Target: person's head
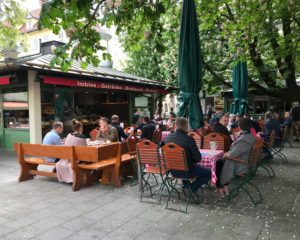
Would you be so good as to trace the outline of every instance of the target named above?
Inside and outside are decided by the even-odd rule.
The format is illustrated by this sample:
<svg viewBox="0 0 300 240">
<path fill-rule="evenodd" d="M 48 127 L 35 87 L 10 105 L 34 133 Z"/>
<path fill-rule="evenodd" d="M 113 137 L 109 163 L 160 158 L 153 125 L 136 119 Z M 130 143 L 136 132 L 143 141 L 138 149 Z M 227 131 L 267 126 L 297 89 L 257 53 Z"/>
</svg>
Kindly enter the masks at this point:
<svg viewBox="0 0 300 240">
<path fill-rule="evenodd" d="M 298 101 L 294 101 L 296 102 L 293 102 L 293 105 L 294 107 L 299 106 L 299 102 Z"/>
<path fill-rule="evenodd" d="M 61 134 L 62 133 L 64 128 L 63 127 L 63 123 L 61 122 L 54 122 L 53 125 L 53 130 L 54 130 L 59 134 Z"/>
<path fill-rule="evenodd" d="M 246 118 L 242 118 L 241 120 L 240 118 L 238 125 L 241 130 L 245 132 L 249 133 L 252 126 L 251 123 L 250 119 Z"/>
<path fill-rule="evenodd" d="M 212 110 L 213 109 L 212 105 L 208 105 L 208 110 Z"/>
<path fill-rule="evenodd" d="M 73 131 L 74 132 L 82 133 L 83 132 L 83 128 L 82 123 L 75 119 L 74 118 L 71 122 Z"/>
<path fill-rule="evenodd" d="M 265 119 L 271 119 L 273 115 L 271 111 L 267 111 L 265 114 Z"/>
<path fill-rule="evenodd" d="M 134 113 L 139 113 L 138 109 L 134 109 Z"/>
<path fill-rule="evenodd" d="M 277 112 L 274 113 L 275 119 L 279 120 L 280 116 L 281 115 Z"/>
<path fill-rule="evenodd" d="M 143 116 L 139 116 L 137 123 L 138 124 L 142 124 L 144 121 L 144 117 Z"/>
<path fill-rule="evenodd" d="M 144 123 L 146 124 L 150 123 L 150 119 L 149 116 L 144 116 Z"/>
<path fill-rule="evenodd" d="M 119 123 L 119 116 L 117 115 L 113 115 L 111 118 L 111 122 L 114 123 Z"/>
<path fill-rule="evenodd" d="M 174 117 L 173 118 L 173 114 L 170 114 L 169 117 L 170 120 L 172 121 Z"/>
<path fill-rule="evenodd" d="M 183 130 L 181 131 L 188 132 L 188 122 L 186 118 L 182 117 L 177 117 L 176 119 L 175 126 L 176 124 L 176 129 Z"/>
<path fill-rule="evenodd" d="M 229 115 L 227 114 L 220 114 L 219 123 L 226 127 L 227 127 L 227 126 L 229 122 Z"/>
<path fill-rule="evenodd" d="M 99 123 L 100 128 L 103 129 L 104 129 L 108 127 L 108 119 L 105 117 L 101 117 Z"/>
<path fill-rule="evenodd" d="M 251 118 L 250 114 L 246 114 L 245 113 L 244 118 L 249 119 Z"/>
<path fill-rule="evenodd" d="M 289 118 L 290 116 L 290 112 L 286 111 L 284 115 L 285 118 Z"/>
<path fill-rule="evenodd" d="M 236 117 L 236 121 L 238 121 L 243 117 L 239 114 L 236 114 L 235 119 Z"/>
</svg>

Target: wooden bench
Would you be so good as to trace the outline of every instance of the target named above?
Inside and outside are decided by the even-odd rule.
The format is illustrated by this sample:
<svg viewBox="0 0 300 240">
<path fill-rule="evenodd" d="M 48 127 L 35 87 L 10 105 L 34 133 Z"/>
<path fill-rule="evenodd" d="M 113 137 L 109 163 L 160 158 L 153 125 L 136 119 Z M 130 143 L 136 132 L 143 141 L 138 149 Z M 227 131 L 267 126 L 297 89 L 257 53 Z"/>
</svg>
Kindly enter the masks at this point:
<svg viewBox="0 0 300 240">
<path fill-rule="evenodd" d="M 75 191 L 79 190 L 82 186 L 91 184 L 91 171 L 95 171 L 102 170 L 102 175 L 99 181 L 103 184 L 111 184 L 115 186 L 121 186 L 120 169 L 122 163 L 130 162 L 131 157 L 128 153 L 127 143 L 115 143 L 98 147 L 74 146 L 76 147 L 66 146 L 60 146 L 33 144 L 18 143 L 14 145 L 18 158 L 21 167 L 21 171 L 19 181 L 24 181 L 35 178 L 34 176 L 39 175 L 56 178 L 58 177 L 55 172 L 38 171 L 37 169 L 38 165 L 49 165 L 54 167 L 55 163 L 46 161 L 45 157 L 65 159 L 70 160 L 72 166 L 74 178 L 72 189 Z"/>
<path fill-rule="evenodd" d="M 95 147 L 75 146 L 74 148 L 76 157 L 79 163 L 74 165 L 74 170 L 76 174 L 80 179 L 78 182 L 79 184 L 82 183 L 82 179 L 84 175 L 92 171 L 103 170 L 102 176 L 100 180 L 102 184 L 111 184 L 115 186 L 121 186 L 120 174 L 121 158 L 121 144 L 117 143 L 113 143 L 108 145 L 104 145 L 100 147 Z M 79 188 L 82 186 L 75 186 Z"/>
<path fill-rule="evenodd" d="M 32 179 L 37 175 L 45 176 L 50 177 L 57 178 L 56 172 L 50 171 L 52 172 L 44 171 L 40 171 L 37 169 L 38 165 L 49 165 L 54 167 L 56 163 L 46 161 L 44 157 L 55 158 L 59 158 L 68 160 L 72 162 L 76 159 L 75 158 L 73 147 L 65 146 L 52 146 L 36 144 L 20 143 L 13 145 L 18 155 L 18 161 L 21 167 L 20 171 L 20 175 L 18 181 L 20 182 Z"/>
</svg>

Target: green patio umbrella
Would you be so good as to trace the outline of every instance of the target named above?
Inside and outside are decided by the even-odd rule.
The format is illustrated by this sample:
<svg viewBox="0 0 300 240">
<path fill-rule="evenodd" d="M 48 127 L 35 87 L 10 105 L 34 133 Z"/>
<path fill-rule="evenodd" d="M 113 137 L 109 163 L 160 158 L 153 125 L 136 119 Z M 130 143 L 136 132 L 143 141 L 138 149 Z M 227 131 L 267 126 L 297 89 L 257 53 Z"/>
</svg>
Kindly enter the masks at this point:
<svg viewBox="0 0 300 240">
<path fill-rule="evenodd" d="M 233 102 L 231 108 L 231 113 L 235 114 L 239 113 L 239 114 L 243 115 L 247 113 L 248 105 L 247 99 L 248 91 L 248 77 L 247 66 L 245 62 L 241 61 L 239 61 L 233 68 L 232 79 L 233 77 Z"/>
<path fill-rule="evenodd" d="M 199 95 L 202 86 L 201 71 L 202 67 L 201 60 L 201 53 L 196 8 L 194 0 L 184 0 L 181 19 L 181 26 L 179 50 L 178 68 L 179 72 L 179 85 L 180 91 L 178 99 L 180 106 L 178 116 L 187 116 L 189 120 L 190 129 L 196 129 L 203 126 L 203 115 Z"/>
</svg>

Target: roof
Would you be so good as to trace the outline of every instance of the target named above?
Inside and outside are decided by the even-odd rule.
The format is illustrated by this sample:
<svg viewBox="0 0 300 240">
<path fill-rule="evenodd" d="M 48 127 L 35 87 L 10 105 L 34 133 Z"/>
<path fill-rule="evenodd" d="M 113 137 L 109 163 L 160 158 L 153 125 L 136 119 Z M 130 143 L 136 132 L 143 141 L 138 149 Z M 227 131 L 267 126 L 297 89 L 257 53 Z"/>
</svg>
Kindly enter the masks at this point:
<svg viewBox="0 0 300 240">
<path fill-rule="evenodd" d="M 41 12 L 41 8 L 37 9 L 36 9 L 29 12 L 28 15 L 30 15 L 32 18 L 39 19 Z"/>
<path fill-rule="evenodd" d="M 113 69 L 99 66 L 99 67 L 88 66 L 87 68 L 83 70 L 80 65 L 80 62 L 74 61 L 68 72 L 64 72 L 58 67 L 51 68 L 50 61 L 54 56 L 52 53 L 47 55 L 40 55 L 31 59 L 26 58 L 23 62 L 19 62 L 19 66 L 25 68 L 29 68 L 38 71 L 47 71 L 47 72 L 71 75 L 76 75 L 79 77 L 91 77 L 97 80 L 109 79 L 118 82 L 122 82 L 138 84 L 144 84 L 158 87 L 162 88 L 166 88 L 166 85 L 163 83 L 145 78 L 126 73 Z"/>
</svg>

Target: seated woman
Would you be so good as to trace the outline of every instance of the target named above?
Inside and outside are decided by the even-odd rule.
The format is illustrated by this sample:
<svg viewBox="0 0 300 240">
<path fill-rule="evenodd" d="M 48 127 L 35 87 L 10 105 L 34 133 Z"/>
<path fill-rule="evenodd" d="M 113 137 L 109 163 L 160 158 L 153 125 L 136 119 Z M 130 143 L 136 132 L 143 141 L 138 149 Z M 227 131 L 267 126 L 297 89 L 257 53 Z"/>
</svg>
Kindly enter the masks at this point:
<svg viewBox="0 0 300 240">
<path fill-rule="evenodd" d="M 118 142 L 119 140 L 118 134 L 116 128 L 108 124 L 108 119 L 104 117 L 101 117 L 99 123 L 99 128 L 100 126 L 98 133 L 96 137 L 97 140 L 100 140 L 106 142 Z"/>
<path fill-rule="evenodd" d="M 241 130 L 241 134 L 237 140 L 232 144 L 230 151 L 224 154 L 225 161 L 218 161 L 217 164 L 217 172 L 216 172 L 218 179 L 217 185 L 218 191 L 221 195 L 228 193 L 228 185 L 235 175 L 239 175 L 248 172 L 248 165 L 237 161 L 226 159 L 226 157 L 231 158 L 239 159 L 247 163 L 251 156 L 252 149 L 256 140 L 250 130 L 252 125 L 250 120 L 244 118 L 239 121 L 238 125 Z"/>
<path fill-rule="evenodd" d="M 86 137 L 82 134 L 83 130 L 82 124 L 78 121 L 74 119 L 71 121 L 72 125 L 73 133 L 68 134 L 65 143 L 66 146 L 87 146 Z M 71 166 L 71 162 L 67 160 L 61 159 L 56 163 L 56 167 L 57 175 L 59 182 L 73 183 L 73 171 Z"/>
</svg>

